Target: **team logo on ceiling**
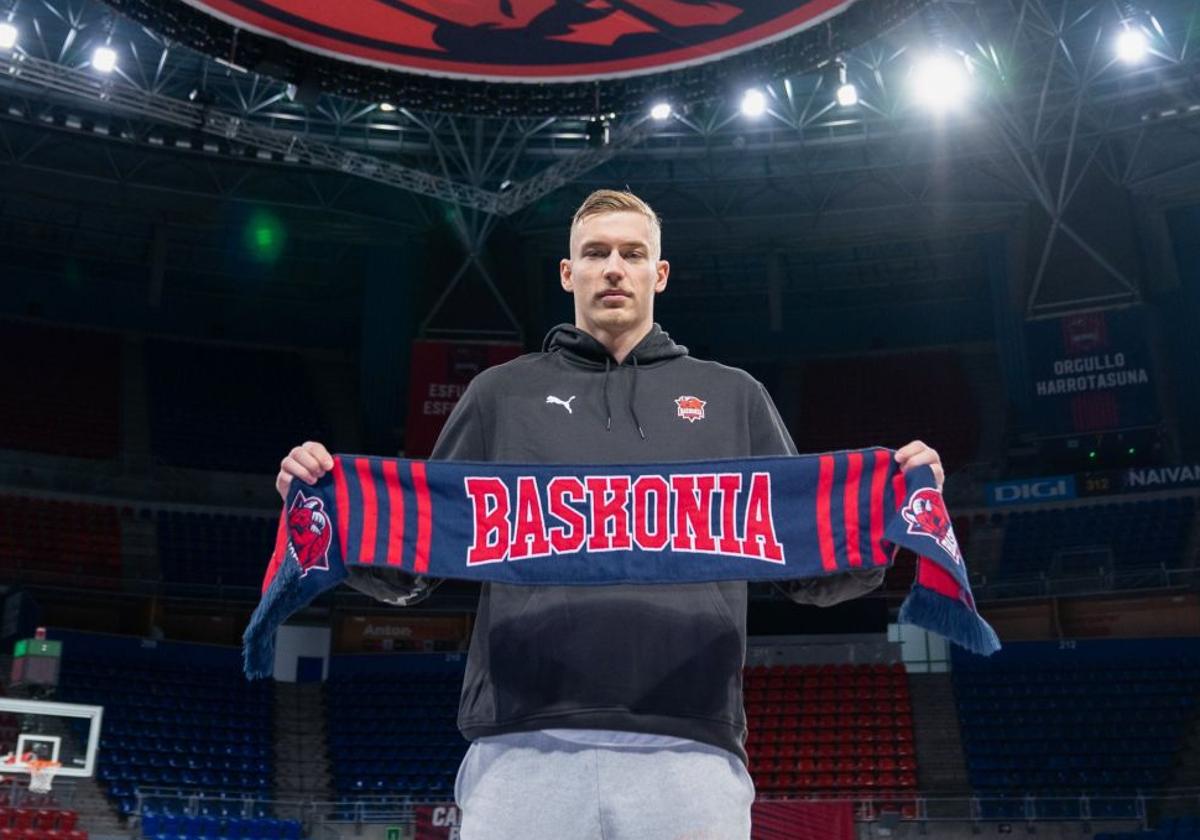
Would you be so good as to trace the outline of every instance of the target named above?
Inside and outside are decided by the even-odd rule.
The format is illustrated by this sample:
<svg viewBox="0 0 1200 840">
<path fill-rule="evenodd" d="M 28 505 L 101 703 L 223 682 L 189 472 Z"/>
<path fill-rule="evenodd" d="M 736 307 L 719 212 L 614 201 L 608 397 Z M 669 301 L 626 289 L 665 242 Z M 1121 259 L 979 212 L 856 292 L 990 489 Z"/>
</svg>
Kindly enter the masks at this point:
<svg viewBox="0 0 1200 840">
<path fill-rule="evenodd" d="M 651 73 L 710 61 L 791 35 L 834 16 L 857 0 L 338 0 L 186 0 L 193 5 L 237 26 L 341 59 L 425 74 L 495 81 L 578 81 Z"/>
</svg>

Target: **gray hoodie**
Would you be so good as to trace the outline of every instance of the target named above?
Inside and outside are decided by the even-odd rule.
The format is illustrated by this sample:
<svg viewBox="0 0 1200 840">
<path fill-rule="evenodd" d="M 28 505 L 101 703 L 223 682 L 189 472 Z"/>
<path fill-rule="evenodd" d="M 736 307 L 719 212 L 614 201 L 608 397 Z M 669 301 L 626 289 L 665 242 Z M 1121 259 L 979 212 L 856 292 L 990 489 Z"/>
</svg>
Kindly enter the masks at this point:
<svg viewBox="0 0 1200 840">
<path fill-rule="evenodd" d="M 457 720 L 466 739 L 501 733 L 563 727 L 609 729 L 679 736 L 719 746 L 743 757 L 746 731 L 741 678 L 746 646 L 747 586 L 745 582 L 587 587 L 483 584 Z M 432 454 L 432 459 L 551 464 L 599 464 L 794 455 L 797 451 L 764 387 L 742 370 L 691 357 L 656 324 L 620 365 L 593 336 L 565 323 L 549 332 L 542 350 L 482 372 L 472 382 L 447 421 Z M 855 597 L 880 585 L 883 568 L 793 583 L 785 589 L 795 601 L 825 605 Z M 427 595 L 437 582 L 356 567 L 349 584 L 388 603 L 410 605 Z"/>
</svg>

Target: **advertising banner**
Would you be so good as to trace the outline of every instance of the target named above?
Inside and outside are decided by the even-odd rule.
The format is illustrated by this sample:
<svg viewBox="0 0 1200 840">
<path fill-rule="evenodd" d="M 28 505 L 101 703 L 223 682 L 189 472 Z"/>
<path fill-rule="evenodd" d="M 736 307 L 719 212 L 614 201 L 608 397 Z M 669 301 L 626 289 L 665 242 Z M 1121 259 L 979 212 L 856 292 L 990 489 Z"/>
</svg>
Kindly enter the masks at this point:
<svg viewBox="0 0 1200 840">
<path fill-rule="evenodd" d="M 1025 331 L 1034 420 L 1040 434 L 1049 437 L 1150 426 L 1158 422 L 1159 417 L 1145 316 L 1139 308 L 1064 316 L 1026 323 Z"/>
<path fill-rule="evenodd" d="M 460 342 L 417 340 L 412 343 L 410 388 L 405 436 L 405 456 L 411 458 L 426 458 L 431 452 L 443 425 L 473 378 L 484 369 L 514 359 L 522 353 L 521 345 L 513 343 Z"/>
</svg>

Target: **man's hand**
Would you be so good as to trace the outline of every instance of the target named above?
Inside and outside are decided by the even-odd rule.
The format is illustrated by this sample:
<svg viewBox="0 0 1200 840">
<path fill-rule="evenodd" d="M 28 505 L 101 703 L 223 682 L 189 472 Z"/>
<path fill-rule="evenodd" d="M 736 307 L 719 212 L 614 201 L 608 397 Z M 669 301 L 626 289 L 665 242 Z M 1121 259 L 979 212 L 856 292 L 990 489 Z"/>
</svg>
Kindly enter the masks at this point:
<svg viewBox="0 0 1200 840">
<path fill-rule="evenodd" d="M 940 492 L 942 488 L 945 476 L 938 452 L 918 440 L 910 443 L 898 449 L 895 454 L 895 460 L 900 464 L 902 473 L 906 473 L 911 468 L 923 465 L 931 465 Z"/>
<path fill-rule="evenodd" d="M 289 488 L 293 478 L 298 478 L 312 485 L 334 466 L 333 458 L 323 444 L 310 441 L 294 448 L 281 462 L 281 468 L 276 480 L 276 488 L 282 498 L 286 501 Z"/>
</svg>

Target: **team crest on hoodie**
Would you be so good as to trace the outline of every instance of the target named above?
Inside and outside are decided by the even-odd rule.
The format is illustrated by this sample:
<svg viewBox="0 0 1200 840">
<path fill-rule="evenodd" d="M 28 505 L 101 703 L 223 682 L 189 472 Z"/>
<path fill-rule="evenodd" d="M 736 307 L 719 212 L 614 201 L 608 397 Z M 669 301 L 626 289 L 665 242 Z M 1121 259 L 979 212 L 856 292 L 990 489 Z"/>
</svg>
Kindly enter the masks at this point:
<svg viewBox="0 0 1200 840">
<path fill-rule="evenodd" d="M 682 395 L 676 398 L 675 403 L 677 407 L 677 416 L 692 423 L 705 417 L 705 411 L 706 401 L 695 396 L 687 395 Z"/>
</svg>

